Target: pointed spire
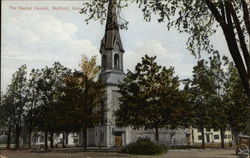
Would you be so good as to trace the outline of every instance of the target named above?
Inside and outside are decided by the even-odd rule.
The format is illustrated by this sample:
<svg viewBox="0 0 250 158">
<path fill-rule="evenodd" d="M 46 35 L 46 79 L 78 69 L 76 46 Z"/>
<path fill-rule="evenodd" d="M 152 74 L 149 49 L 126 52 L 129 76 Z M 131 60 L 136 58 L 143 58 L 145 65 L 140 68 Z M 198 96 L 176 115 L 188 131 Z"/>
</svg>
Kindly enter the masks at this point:
<svg viewBox="0 0 250 158">
<path fill-rule="evenodd" d="M 100 52 L 102 53 L 102 49 L 110 50 L 114 49 L 115 45 L 118 44 L 119 48 L 120 51 L 124 52 L 124 51 L 121 40 L 119 32 L 119 28 L 117 18 L 116 8 L 117 6 L 117 0 L 109 0 L 108 12 L 107 17 L 106 25 L 105 34 L 101 42 L 101 48 Z"/>
</svg>

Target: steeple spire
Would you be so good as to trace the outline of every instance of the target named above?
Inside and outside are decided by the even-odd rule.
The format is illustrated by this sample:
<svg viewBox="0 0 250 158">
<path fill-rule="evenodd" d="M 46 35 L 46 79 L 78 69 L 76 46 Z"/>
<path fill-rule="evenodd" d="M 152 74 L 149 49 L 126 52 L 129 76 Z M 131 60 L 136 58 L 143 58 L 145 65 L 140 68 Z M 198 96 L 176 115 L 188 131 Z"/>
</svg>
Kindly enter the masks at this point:
<svg viewBox="0 0 250 158">
<path fill-rule="evenodd" d="M 117 6 L 117 0 L 109 0 L 108 12 L 107 17 L 106 25 L 105 34 L 101 42 L 101 46 L 100 50 L 101 54 L 103 52 L 102 49 L 109 50 L 113 50 L 114 48 L 117 43 L 119 48 L 118 48 L 121 52 L 125 52 L 124 51 L 120 37 L 119 28 L 117 18 L 116 8 Z"/>
</svg>

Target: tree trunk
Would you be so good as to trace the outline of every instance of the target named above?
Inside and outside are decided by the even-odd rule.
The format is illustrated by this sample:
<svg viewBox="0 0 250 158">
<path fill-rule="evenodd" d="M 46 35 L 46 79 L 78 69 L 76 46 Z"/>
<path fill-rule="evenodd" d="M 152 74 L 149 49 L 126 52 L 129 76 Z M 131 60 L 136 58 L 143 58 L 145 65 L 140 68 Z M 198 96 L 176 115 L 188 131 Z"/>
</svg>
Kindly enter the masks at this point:
<svg viewBox="0 0 250 158">
<path fill-rule="evenodd" d="M 66 145 L 68 145 L 68 137 L 69 133 L 67 131 L 66 134 L 66 139 L 65 137 L 66 141 Z"/>
<path fill-rule="evenodd" d="M 83 134 L 84 142 L 84 150 L 87 150 L 87 128 L 84 128 Z"/>
<path fill-rule="evenodd" d="M 233 139 L 233 144 L 236 145 L 238 144 L 239 132 L 235 131 L 237 130 L 232 129 Z"/>
<path fill-rule="evenodd" d="M 31 146 L 31 142 L 32 130 L 29 130 L 29 141 L 28 139 L 29 143 L 28 147 L 30 150 Z"/>
<path fill-rule="evenodd" d="M 20 131 L 19 127 L 16 127 L 15 136 L 15 149 L 19 149 L 20 147 L 19 136 L 20 138 Z"/>
<path fill-rule="evenodd" d="M 202 143 L 202 149 L 205 149 L 205 138 L 204 129 L 202 125 L 201 129 Z"/>
<path fill-rule="evenodd" d="M 11 139 L 11 128 L 8 129 L 7 140 L 7 149 L 10 149 L 10 145 L 11 141 L 10 143 Z"/>
<path fill-rule="evenodd" d="M 100 125 L 99 127 L 99 150 L 101 150 L 102 143 L 101 138 L 101 133 L 102 131 Z"/>
<path fill-rule="evenodd" d="M 63 131 L 63 139 L 62 144 L 62 148 L 65 148 L 65 133 Z"/>
<path fill-rule="evenodd" d="M 88 122 L 87 117 L 88 110 L 88 106 L 87 108 L 88 104 L 88 80 L 89 79 L 85 78 L 86 85 L 85 89 L 85 93 L 84 98 L 85 98 L 84 113 L 84 130 L 83 128 L 84 132 L 83 130 L 84 134 L 83 132 L 84 136 L 84 150 L 87 150 L 87 130 L 88 124 L 87 126 Z"/>
<path fill-rule="evenodd" d="M 250 101 L 250 76 L 248 79 L 249 86 L 248 89 L 248 94 L 247 92 L 248 98 L 249 103 Z M 249 71 L 249 73 L 250 73 L 250 72 Z"/>
<path fill-rule="evenodd" d="M 225 129 L 220 128 L 222 129 L 220 129 L 221 141 L 221 148 L 225 149 L 223 148 L 225 148 L 224 141 L 225 133 Z"/>
<path fill-rule="evenodd" d="M 158 127 L 156 127 L 155 130 L 155 139 L 158 144 L 159 142 L 159 134 Z"/>
<path fill-rule="evenodd" d="M 51 148 L 55 147 L 53 145 L 53 137 L 54 133 L 52 131 L 50 134 L 50 148 Z"/>
<path fill-rule="evenodd" d="M 48 148 L 48 131 L 46 129 L 45 134 L 45 150 L 49 149 Z"/>
</svg>

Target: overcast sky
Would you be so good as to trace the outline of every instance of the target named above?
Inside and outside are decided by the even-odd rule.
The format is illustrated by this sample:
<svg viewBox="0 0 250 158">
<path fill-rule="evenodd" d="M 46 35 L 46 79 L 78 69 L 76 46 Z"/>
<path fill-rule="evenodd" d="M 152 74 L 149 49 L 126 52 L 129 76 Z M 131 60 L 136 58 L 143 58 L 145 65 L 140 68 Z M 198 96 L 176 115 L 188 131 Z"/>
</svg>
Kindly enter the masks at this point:
<svg viewBox="0 0 250 158">
<path fill-rule="evenodd" d="M 51 66 L 56 60 L 65 66 L 73 69 L 77 69 L 82 55 L 91 56 L 96 56 L 100 65 L 100 54 L 99 52 L 100 42 L 104 34 L 105 26 L 97 22 L 92 22 L 87 25 L 84 21 L 84 15 L 79 14 L 79 10 L 72 9 L 72 7 L 81 8 L 83 1 L 47 1 L 43 2 L 39 1 L 2 1 L 2 29 L 1 58 L 1 91 L 4 91 L 11 80 L 11 76 L 21 65 L 26 64 L 29 70 L 33 68 L 41 68 L 47 66 Z M 196 64 L 197 60 L 186 49 L 186 43 L 188 35 L 180 34 L 173 29 L 168 31 L 164 24 L 158 24 L 155 17 L 151 22 L 144 22 L 142 13 L 135 5 L 131 5 L 122 11 L 125 19 L 129 21 L 128 30 L 124 30 L 120 31 L 123 44 L 125 50 L 124 59 L 124 68 L 132 70 L 145 54 L 156 55 L 158 63 L 167 67 L 174 66 L 177 75 L 181 78 L 187 78 L 192 76 L 192 67 Z M 212 37 L 212 41 L 217 49 L 224 54 L 228 55 L 228 50 L 222 33 L 220 31 Z M 53 7 L 68 7 L 68 10 L 54 10 Z M 47 7 L 49 10 L 35 10 L 36 7 Z"/>
</svg>

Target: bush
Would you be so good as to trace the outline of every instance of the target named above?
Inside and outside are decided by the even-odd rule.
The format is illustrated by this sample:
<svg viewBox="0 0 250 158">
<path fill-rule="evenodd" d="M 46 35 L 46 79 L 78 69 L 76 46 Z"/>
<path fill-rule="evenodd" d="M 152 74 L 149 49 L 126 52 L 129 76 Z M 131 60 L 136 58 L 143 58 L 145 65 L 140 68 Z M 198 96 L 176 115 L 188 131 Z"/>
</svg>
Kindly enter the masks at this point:
<svg viewBox="0 0 250 158">
<path fill-rule="evenodd" d="M 151 139 L 147 138 L 140 138 L 134 143 L 130 143 L 126 148 L 122 150 L 122 152 L 132 154 L 133 154 L 150 155 L 166 153 L 168 151 L 168 147 L 166 145 L 162 144 L 156 144 L 149 140 Z"/>
</svg>

